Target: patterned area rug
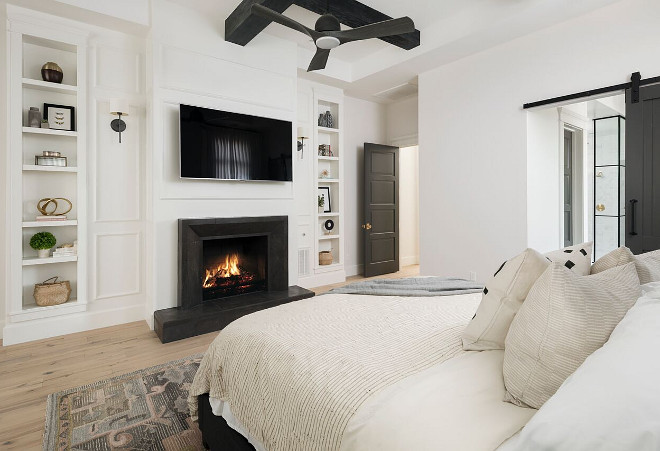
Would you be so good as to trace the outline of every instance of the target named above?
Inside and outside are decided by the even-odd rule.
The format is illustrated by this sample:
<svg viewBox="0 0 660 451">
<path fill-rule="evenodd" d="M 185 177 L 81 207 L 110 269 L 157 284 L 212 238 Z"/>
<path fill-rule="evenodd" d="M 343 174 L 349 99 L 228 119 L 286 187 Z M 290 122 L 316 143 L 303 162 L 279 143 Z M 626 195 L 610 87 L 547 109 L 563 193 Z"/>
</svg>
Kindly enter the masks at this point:
<svg viewBox="0 0 660 451">
<path fill-rule="evenodd" d="M 196 423 L 190 420 L 187 404 L 189 388 L 202 358 L 200 354 L 99 382 L 51 394 L 48 399 L 43 449 L 48 451 L 59 450 L 83 450 L 104 451 L 108 450 L 183 451 L 203 450 L 201 435 Z"/>
</svg>

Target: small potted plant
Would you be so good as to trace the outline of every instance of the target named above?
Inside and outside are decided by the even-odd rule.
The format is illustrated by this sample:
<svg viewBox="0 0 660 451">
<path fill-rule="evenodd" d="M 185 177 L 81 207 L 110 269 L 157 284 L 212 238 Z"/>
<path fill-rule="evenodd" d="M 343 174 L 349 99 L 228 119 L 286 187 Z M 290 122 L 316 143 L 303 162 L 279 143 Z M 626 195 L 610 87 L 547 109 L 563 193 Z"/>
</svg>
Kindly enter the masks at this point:
<svg viewBox="0 0 660 451">
<path fill-rule="evenodd" d="M 44 129 L 50 129 L 48 120 L 44 119 L 42 119 L 41 124 L 41 128 Z"/>
<path fill-rule="evenodd" d="M 323 213 L 324 211 L 325 199 L 323 196 L 319 196 L 317 197 L 318 207 L 318 211 L 319 213 Z"/>
<path fill-rule="evenodd" d="M 34 249 L 37 250 L 39 258 L 48 258 L 50 253 L 50 249 L 56 245 L 56 238 L 52 233 L 48 232 L 39 232 L 31 237 L 29 245 Z"/>
</svg>

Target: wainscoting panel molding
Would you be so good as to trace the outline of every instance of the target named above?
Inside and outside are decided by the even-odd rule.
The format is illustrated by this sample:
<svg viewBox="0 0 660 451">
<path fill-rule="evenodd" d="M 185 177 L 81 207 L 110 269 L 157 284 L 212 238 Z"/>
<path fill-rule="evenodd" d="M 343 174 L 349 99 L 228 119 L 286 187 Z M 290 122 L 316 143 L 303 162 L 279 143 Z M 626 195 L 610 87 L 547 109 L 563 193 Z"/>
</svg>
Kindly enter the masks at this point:
<svg viewBox="0 0 660 451">
<path fill-rule="evenodd" d="M 99 45 L 95 50 L 94 56 L 97 62 L 96 67 L 103 67 L 103 69 L 95 71 L 94 87 L 114 92 L 121 91 L 127 94 L 136 95 L 143 93 L 142 60 L 142 54 L 129 51 L 125 49 L 111 47 L 104 45 Z"/>
<path fill-rule="evenodd" d="M 95 264 L 95 276 L 94 299 L 99 299 L 140 294 L 142 268 L 141 259 L 141 241 L 140 233 L 131 233 L 119 234 L 108 233 L 106 234 L 97 234 L 95 238 L 94 253 L 96 257 Z"/>
</svg>

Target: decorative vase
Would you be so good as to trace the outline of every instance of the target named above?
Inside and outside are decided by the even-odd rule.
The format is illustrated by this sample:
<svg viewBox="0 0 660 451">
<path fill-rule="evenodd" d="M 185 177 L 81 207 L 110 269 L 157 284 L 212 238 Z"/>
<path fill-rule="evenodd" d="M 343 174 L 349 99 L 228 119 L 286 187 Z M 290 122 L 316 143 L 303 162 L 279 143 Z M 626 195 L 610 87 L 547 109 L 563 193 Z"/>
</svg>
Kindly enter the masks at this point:
<svg viewBox="0 0 660 451">
<path fill-rule="evenodd" d="M 325 121 L 327 125 L 325 127 L 332 128 L 334 127 L 334 123 L 332 115 L 330 112 L 331 111 L 326 111 L 325 115 L 326 119 Z"/>
<path fill-rule="evenodd" d="M 324 206 L 319 206 L 318 209 L 318 213 L 324 213 Z"/>
<path fill-rule="evenodd" d="M 53 62 L 47 62 L 42 66 L 41 73 L 43 80 L 48 82 L 61 83 L 63 79 L 63 72 L 60 66 Z"/>
<path fill-rule="evenodd" d="M 50 255 L 50 249 L 40 249 L 36 252 L 38 252 L 38 257 L 41 258 L 48 258 Z"/>
<path fill-rule="evenodd" d="M 47 122 L 43 122 L 42 120 L 41 124 L 41 128 L 44 129 L 49 129 L 50 127 L 49 128 L 49 123 Z"/>
<path fill-rule="evenodd" d="M 30 107 L 28 114 L 28 123 L 29 127 L 37 128 L 41 128 L 42 115 L 38 107 Z"/>
</svg>

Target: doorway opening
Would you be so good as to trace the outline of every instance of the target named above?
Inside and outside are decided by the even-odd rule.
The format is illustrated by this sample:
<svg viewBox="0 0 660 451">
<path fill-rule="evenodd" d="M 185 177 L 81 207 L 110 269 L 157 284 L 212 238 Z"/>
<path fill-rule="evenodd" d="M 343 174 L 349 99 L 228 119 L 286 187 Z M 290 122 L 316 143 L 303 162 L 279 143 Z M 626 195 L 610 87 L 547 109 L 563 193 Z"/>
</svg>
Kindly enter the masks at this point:
<svg viewBox="0 0 660 451">
<path fill-rule="evenodd" d="M 419 264 L 419 148 L 416 144 L 415 146 L 403 147 L 400 148 L 400 178 L 399 189 L 400 211 L 399 217 L 400 237 L 399 247 L 400 251 L 400 268 Z"/>
<path fill-rule="evenodd" d="M 599 153 L 605 151 L 603 146 L 618 144 L 617 135 L 605 138 L 603 126 L 596 125 L 602 118 L 625 117 L 625 97 L 621 94 L 562 106 L 528 111 L 527 118 L 528 194 L 528 246 L 544 252 L 589 241 L 600 243 L 596 255 L 602 255 L 617 247 L 621 237 L 618 228 L 605 227 L 599 217 L 599 211 L 605 203 L 613 204 L 606 207 L 609 212 L 616 211 L 616 202 L 603 202 L 603 196 L 618 200 L 622 183 L 605 184 L 603 178 L 597 178 L 597 161 Z"/>
</svg>

